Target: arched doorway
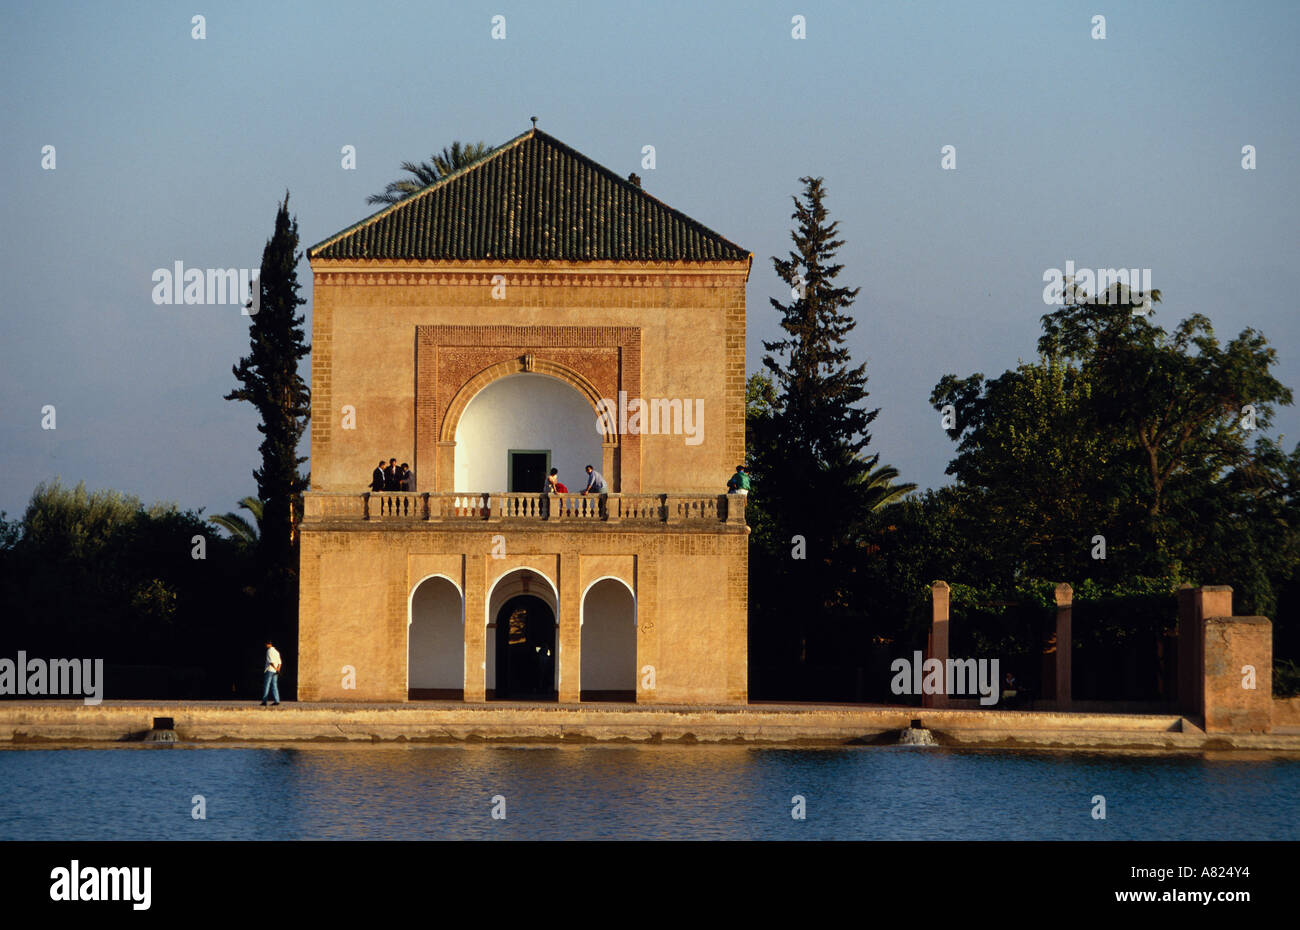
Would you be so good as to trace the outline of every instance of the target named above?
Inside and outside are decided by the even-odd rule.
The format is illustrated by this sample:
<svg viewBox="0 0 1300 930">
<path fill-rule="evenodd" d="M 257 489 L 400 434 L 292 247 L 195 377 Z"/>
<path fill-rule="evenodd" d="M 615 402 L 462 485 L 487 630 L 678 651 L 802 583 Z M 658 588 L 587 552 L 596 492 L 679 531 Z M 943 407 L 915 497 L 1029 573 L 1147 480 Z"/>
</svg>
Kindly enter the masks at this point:
<svg viewBox="0 0 1300 930">
<path fill-rule="evenodd" d="M 557 659 L 555 614 L 550 605 L 534 594 L 520 594 L 509 598 L 497 611 L 495 645 L 495 695 L 496 699 L 548 701 L 557 699 L 556 678 Z"/>
<path fill-rule="evenodd" d="M 604 578 L 591 585 L 584 596 L 581 619 L 581 667 L 580 698 L 584 701 L 636 701 L 636 609 L 634 596 L 626 584 L 616 578 Z"/>
<path fill-rule="evenodd" d="M 464 696 L 464 624 L 463 599 L 460 591 L 451 580 L 443 576 L 432 576 L 421 581 L 412 592 L 408 622 L 408 700 L 462 700 Z"/>
</svg>

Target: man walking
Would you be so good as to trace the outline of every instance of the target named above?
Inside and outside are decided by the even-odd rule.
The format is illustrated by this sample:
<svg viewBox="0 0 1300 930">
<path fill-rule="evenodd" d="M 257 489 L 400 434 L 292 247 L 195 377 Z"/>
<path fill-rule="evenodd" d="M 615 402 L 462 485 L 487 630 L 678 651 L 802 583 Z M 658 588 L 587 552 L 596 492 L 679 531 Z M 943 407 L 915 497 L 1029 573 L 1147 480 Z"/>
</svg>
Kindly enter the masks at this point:
<svg viewBox="0 0 1300 930">
<path fill-rule="evenodd" d="M 278 706 L 281 702 L 278 691 L 278 675 L 282 665 L 281 656 L 269 639 L 266 643 L 267 648 L 264 672 L 264 686 L 261 706 L 267 706 L 268 693 L 274 697 L 273 703 Z"/>
</svg>

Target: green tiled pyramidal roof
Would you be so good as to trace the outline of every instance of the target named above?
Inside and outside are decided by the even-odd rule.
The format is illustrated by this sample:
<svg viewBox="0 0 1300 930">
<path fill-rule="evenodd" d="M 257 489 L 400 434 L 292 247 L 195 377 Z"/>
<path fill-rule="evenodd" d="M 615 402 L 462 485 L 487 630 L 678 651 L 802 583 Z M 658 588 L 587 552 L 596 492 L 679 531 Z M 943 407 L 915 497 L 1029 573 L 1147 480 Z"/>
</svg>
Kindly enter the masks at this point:
<svg viewBox="0 0 1300 930">
<path fill-rule="evenodd" d="M 750 253 L 538 129 L 531 129 L 466 167 L 308 249 L 309 259 L 381 259 L 661 261 L 746 261 Z"/>
</svg>

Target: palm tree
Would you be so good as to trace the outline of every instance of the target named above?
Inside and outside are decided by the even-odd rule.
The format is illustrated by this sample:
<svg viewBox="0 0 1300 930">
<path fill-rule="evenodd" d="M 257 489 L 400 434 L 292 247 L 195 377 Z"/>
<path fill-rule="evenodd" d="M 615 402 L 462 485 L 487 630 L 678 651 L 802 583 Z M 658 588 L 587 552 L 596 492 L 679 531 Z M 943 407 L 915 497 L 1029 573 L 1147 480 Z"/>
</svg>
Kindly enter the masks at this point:
<svg viewBox="0 0 1300 930">
<path fill-rule="evenodd" d="M 869 512 L 874 513 L 904 496 L 917 488 L 915 483 L 894 484 L 895 479 L 899 476 L 898 470 L 892 466 L 882 465 L 867 473 L 860 480 L 868 501 Z"/>
<path fill-rule="evenodd" d="M 253 518 L 254 523 L 234 512 L 229 512 L 223 515 L 214 515 L 209 517 L 209 521 L 226 530 L 237 543 L 243 545 L 255 545 L 259 540 L 263 515 L 263 501 L 248 495 L 239 502 L 240 508 L 249 511 Z"/>
<path fill-rule="evenodd" d="M 402 179 L 389 183 L 383 192 L 366 198 L 368 204 L 395 204 L 459 169 L 480 159 L 492 151 L 492 147 L 482 142 L 464 144 L 456 140 L 449 146 L 431 156 L 430 160 L 422 163 L 402 162 L 401 169 L 413 175 L 413 179 Z"/>
</svg>

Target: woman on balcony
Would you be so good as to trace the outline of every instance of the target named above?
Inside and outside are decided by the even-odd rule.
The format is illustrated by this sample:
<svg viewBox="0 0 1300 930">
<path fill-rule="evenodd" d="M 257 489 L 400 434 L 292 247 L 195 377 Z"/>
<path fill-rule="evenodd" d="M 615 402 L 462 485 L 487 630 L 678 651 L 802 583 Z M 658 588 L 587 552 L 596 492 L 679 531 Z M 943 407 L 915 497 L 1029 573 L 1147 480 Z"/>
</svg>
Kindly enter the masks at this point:
<svg viewBox="0 0 1300 930">
<path fill-rule="evenodd" d="M 551 494 L 568 494 L 568 487 L 558 480 L 558 468 L 552 468 L 546 479 L 546 485 L 542 493 Z"/>
</svg>

